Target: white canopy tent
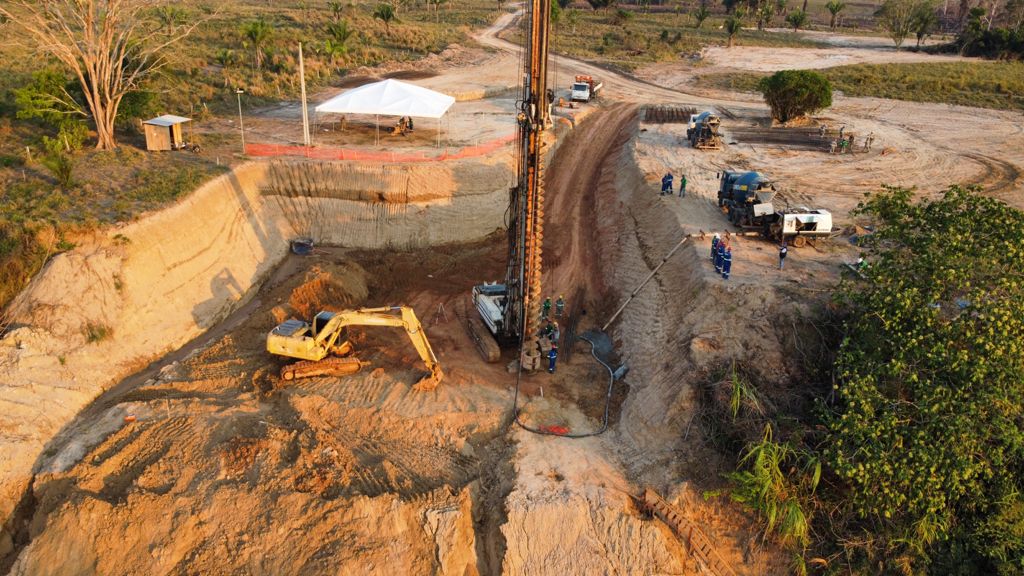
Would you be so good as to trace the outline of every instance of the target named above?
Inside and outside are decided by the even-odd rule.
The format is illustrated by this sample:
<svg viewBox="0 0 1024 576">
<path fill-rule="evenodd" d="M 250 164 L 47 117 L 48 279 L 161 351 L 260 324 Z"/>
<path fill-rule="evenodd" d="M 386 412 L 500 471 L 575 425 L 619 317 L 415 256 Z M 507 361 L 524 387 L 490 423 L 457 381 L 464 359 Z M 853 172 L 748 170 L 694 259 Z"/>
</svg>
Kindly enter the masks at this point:
<svg viewBox="0 0 1024 576">
<path fill-rule="evenodd" d="M 391 116 L 440 119 L 456 101 L 454 97 L 408 83 L 392 79 L 388 79 L 349 90 L 322 103 L 314 108 L 317 113 L 354 114 L 374 115 L 377 119 L 377 128 L 379 133 L 379 115 Z M 437 137 L 440 138 L 440 128 Z"/>
</svg>

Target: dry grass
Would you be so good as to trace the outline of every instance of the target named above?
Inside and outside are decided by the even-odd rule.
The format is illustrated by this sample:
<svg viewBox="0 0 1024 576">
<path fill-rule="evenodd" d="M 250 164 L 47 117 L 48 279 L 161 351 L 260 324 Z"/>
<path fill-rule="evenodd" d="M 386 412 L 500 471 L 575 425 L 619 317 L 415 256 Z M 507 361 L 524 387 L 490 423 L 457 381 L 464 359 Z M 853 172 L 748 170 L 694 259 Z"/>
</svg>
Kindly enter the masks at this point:
<svg viewBox="0 0 1024 576">
<path fill-rule="evenodd" d="M 849 96 L 877 97 L 911 101 L 950 104 L 995 109 L 1024 110 L 1024 62 L 954 62 L 952 63 L 868 64 L 835 67 L 820 71 L 832 82 L 834 88 Z M 733 91 L 756 92 L 756 84 L 763 75 L 755 73 L 717 73 L 700 76 L 698 82 L 705 86 Z"/>
</svg>

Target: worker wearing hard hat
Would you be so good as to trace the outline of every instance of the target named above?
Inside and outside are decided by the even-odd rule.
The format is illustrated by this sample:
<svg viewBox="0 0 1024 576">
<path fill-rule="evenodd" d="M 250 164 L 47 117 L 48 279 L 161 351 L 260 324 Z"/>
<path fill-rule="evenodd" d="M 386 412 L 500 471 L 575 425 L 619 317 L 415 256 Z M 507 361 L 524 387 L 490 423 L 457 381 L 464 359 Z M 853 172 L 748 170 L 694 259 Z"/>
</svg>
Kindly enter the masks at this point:
<svg viewBox="0 0 1024 576">
<path fill-rule="evenodd" d="M 718 246 L 721 241 L 720 233 L 715 233 L 714 237 L 712 238 L 710 259 L 714 262 L 717 252 Z"/>
</svg>

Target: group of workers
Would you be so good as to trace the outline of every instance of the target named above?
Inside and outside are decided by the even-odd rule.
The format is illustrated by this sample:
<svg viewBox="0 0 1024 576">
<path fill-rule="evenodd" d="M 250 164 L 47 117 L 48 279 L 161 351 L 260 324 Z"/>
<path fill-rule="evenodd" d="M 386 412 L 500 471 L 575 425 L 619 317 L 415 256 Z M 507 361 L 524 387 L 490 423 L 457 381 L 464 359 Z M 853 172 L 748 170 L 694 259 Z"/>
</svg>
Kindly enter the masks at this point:
<svg viewBox="0 0 1024 576">
<path fill-rule="evenodd" d="M 673 196 L 673 190 L 674 176 L 669 172 L 664 175 L 661 181 L 662 186 L 660 195 L 666 195 Z M 687 182 L 686 174 L 681 175 L 679 191 L 679 197 L 685 197 Z"/>
<path fill-rule="evenodd" d="M 562 318 L 564 314 L 565 306 L 564 296 L 559 295 L 558 299 L 553 303 L 550 297 L 546 297 L 542 305 L 541 318 L 546 324 L 542 330 L 542 335 L 549 339 L 551 346 L 547 356 L 549 361 L 548 372 L 554 373 L 558 355 L 558 344 L 560 337 L 560 332 L 558 321 L 553 319 L 551 315 L 552 307 L 554 307 L 554 318 Z"/>
<path fill-rule="evenodd" d="M 846 133 L 846 126 L 840 126 L 838 133 L 838 138 L 833 138 L 829 143 L 829 153 L 834 154 L 838 153 L 843 154 L 854 151 L 855 143 L 855 136 L 851 133 Z M 872 131 L 865 137 L 862 145 L 863 152 L 869 152 L 874 140 L 874 135 Z M 828 128 L 824 123 L 819 126 L 819 134 L 821 138 L 825 138 Z"/>
<path fill-rule="evenodd" d="M 720 234 L 716 233 L 712 239 L 711 250 L 711 260 L 713 261 L 716 272 L 722 275 L 723 279 L 728 280 L 731 272 L 732 256 L 731 247 L 727 241 L 721 238 Z"/>
</svg>

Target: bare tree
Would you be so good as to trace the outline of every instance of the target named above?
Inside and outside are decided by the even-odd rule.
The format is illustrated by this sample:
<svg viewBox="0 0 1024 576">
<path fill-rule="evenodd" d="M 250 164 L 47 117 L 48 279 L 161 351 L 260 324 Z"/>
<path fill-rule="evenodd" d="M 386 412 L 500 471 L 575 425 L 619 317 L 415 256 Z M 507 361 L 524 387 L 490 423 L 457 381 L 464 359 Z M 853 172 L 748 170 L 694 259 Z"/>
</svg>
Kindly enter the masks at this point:
<svg viewBox="0 0 1024 576">
<path fill-rule="evenodd" d="M 115 121 L 120 103 L 126 94 L 139 88 L 142 82 L 167 63 L 160 53 L 163 49 L 191 33 L 197 23 L 179 30 L 171 36 L 158 39 L 162 27 L 145 18 L 146 13 L 153 8 L 154 2 L 147 0 L 8 0 L 0 4 L 0 14 L 25 31 L 30 42 L 37 51 L 54 57 L 73 74 L 81 86 L 89 113 L 95 124 L 98 149 L 109 150 L 117 146 L 114 130 Z"/>
</svg>

